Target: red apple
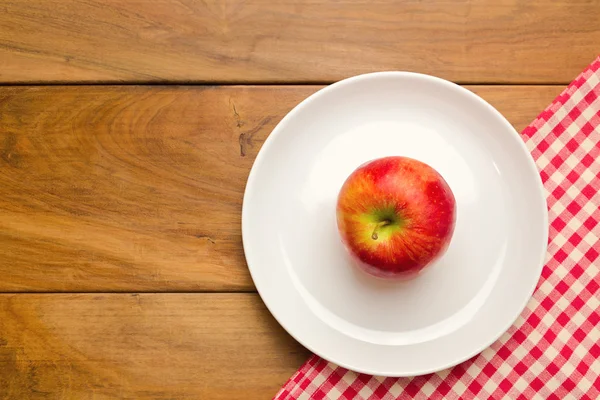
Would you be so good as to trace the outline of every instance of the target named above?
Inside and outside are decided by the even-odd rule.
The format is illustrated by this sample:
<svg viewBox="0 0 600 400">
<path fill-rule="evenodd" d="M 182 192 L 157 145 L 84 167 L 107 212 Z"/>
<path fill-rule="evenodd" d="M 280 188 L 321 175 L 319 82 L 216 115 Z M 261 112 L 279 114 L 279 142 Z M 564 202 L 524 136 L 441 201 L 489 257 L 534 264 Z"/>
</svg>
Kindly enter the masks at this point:
<svg viewBox="0 0 600 400">
<path fill-rule="evenodd" d="M 455 198 L 449 186 L 440 174 L 427 164 L 410 158 L 397 156 L 377 159 L 366 163 L 357 168 L 347 179 L 340 190 L 337 203 L 337 224 L 343 243 L 359 266 L 372 275 L 386 278 L 411 277 L 442 255 L 448 247 L 455 227 L 456 211 Z"/>
</svg>

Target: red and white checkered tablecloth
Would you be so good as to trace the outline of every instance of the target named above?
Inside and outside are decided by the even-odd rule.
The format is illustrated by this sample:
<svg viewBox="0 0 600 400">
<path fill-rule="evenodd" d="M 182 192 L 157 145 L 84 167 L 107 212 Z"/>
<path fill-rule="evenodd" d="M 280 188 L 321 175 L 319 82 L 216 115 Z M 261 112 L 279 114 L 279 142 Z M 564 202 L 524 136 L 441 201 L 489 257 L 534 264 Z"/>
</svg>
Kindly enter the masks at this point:
<svg viewBox="0 0 600 400">
<path fill-rule="evenodd" d="M 276 396 L 274 400 L 303 399 L 342 399 L 385 400 L 409 398 L 420 399 L 600 399 L 600 120 L 600 57 L 583 71 L 521 134 L 538 166 L 548 197 L 549 216 L 551 223 L 547 261 L 534 295 L 518 320 L 497 342 L 477 356 L 451 369 L 437 373 L 413 378 L 386 378 L 354 373 L 313 355 L 290 379 Z"/>
</svg>

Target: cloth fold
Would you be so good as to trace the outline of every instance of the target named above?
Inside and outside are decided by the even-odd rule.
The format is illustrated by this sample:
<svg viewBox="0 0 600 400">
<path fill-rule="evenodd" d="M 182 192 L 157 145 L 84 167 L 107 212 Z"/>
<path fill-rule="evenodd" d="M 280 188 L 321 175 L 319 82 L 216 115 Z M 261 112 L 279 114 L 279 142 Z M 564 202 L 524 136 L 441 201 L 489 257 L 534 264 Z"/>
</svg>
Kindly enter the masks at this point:
<svg viewBox="0 0 600 400">
<path fill-rule="evenodd" d="M 276 396 L 274 400 L 307 399 L 357 399 L 362 400 L 500 398 L 521 399 L 600 399 L 600 101 L 600 56 L 572 82 L 521 134 L 539 169 L 547 195 L 550 225 L 547 261 L 533 296 L 517 321 L 498 341 L 475 357 L 449 370 L 412 378 L 385 378 L 355 373 L 313 356 L 291 377 Z"/>
</svg>

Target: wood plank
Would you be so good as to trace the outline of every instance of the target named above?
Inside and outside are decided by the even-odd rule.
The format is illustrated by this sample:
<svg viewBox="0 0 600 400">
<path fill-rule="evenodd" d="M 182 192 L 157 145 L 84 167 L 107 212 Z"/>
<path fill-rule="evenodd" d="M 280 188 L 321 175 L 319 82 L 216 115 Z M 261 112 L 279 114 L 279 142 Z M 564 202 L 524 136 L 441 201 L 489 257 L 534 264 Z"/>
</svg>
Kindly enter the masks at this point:
<svg viewBox="0 0 600 400">
<path fill-rule="evenodd" d="M 0 82 L 193 82 L 329 82 L 360 73 L 382 70 L 411 70 L 437 75 L 454 81 L 472 83 L 567 83 L 597 56 L 600 39 L 600 2 L 593 0 L 530 1 L 514 0 L 407 1 L 381 0 L 375 2 L 358 0 L 326 1 L 253 0 L 209 1 L 187 0 L 126 1 L 116 0 L 46 0 L 36 1 L 4 0 L 0 9 Z"/>
<path fill-rule="evenodd" d="M 279 120 L 295 105 L 318 88 L 310 86 L 210 87 L 90 87 L 24 87 L 0 88 L 0 277 L 0 292 L 37 291 L 249 291 L 254 289 L 244 259 L 240 229 L 242 197 L 248 173 L 259 148 Z M 561 91 L 562 87 L 526 87 L 482 86 L 470 88 L 496 106 L 520 131 Z"/>
<path fill-rule="evenodd" d="M 292 339 L 272 318 L 256 294 L 166 294 L 40 295 L 21 294 L 17 295 L 0 295 L 0 398 L 5 399 L 247 399 L 271 399 L 282 385 L 308 357 L 309 353 Z"/>
</svg>

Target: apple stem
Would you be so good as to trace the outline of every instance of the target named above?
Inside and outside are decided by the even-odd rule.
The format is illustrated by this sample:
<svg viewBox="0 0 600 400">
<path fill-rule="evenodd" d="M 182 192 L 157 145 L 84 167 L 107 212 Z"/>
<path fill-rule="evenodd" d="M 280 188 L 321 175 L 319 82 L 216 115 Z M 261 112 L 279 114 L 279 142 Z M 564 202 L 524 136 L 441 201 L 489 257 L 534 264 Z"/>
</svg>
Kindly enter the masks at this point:
<svg viewBox="0 0 600 400">
<path fill-rule="evenodd" d="M 389 220 L 383 220 L 376 224 L 376 225 L 371 236 L 373 240 L 377 240 L 378 238 L 378 236 L 377 231 L 382 227 L 389 225 L 392 222 Z"/>
</svg>

